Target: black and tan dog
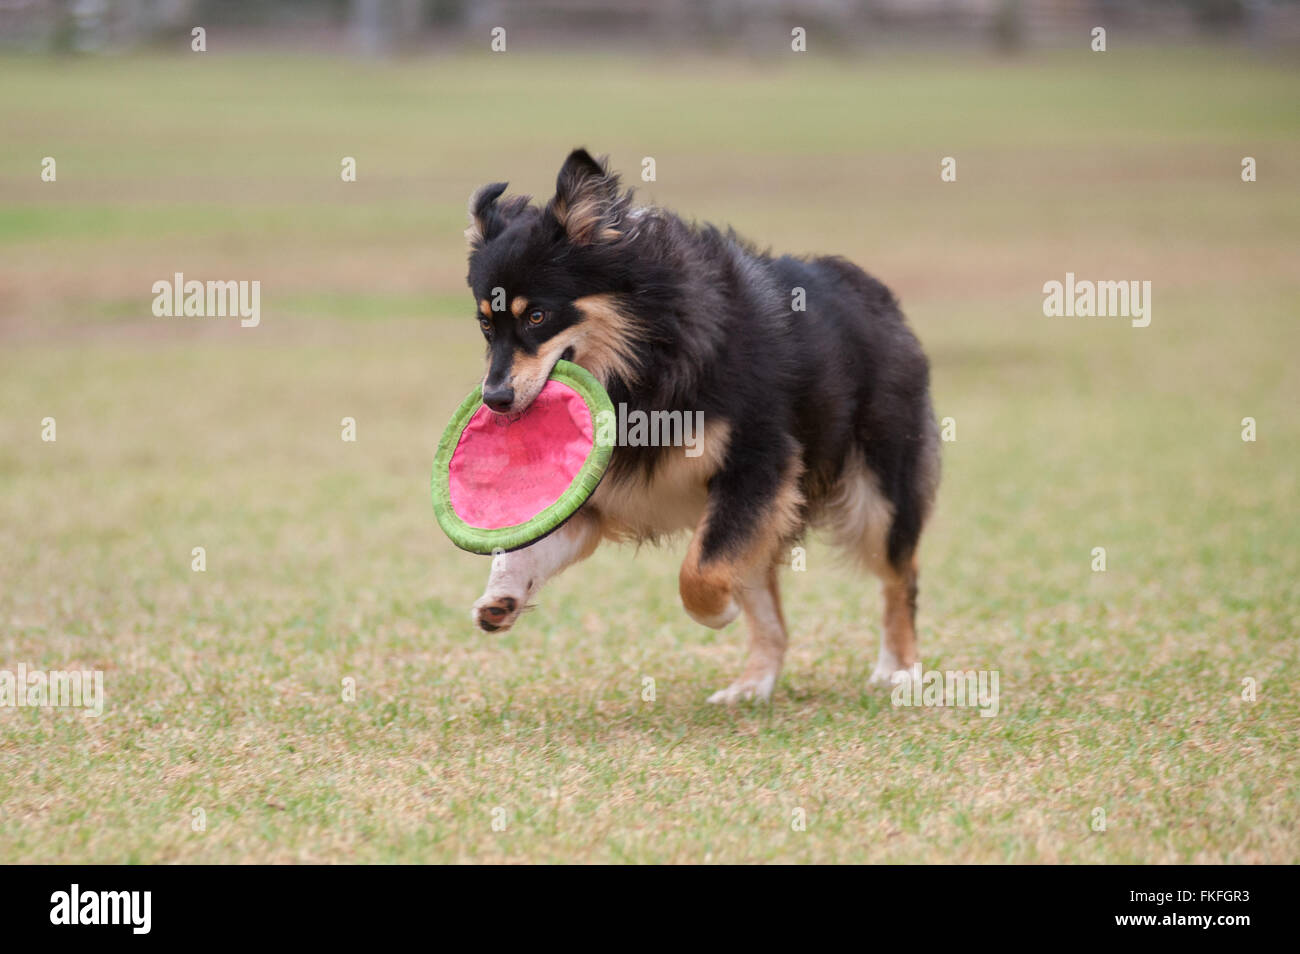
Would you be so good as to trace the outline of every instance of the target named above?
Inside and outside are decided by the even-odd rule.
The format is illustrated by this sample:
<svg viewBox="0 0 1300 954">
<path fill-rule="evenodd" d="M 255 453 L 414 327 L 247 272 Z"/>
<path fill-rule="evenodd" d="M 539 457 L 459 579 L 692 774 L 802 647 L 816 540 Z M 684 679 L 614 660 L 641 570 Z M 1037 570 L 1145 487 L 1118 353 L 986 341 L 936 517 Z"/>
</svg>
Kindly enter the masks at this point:
<svg viewBox="0 0 1300 954">
<path fill-rule="evenodd" d="M 822 525 L 884 583 L 884 634 L 873 681 L 886 682 L 918 661 L 915 632 L 918 539 L 934 499 L 939 475 L 938 435 L 929 398 L 927 361 L 889 289 L 843 258 L 773 257 L 712 226 L 696 226 L 658 208 L 636 208 L 605 165 L 578 149 L 562 164 L 554 197 L 542 208 L 523 197 L 502 198 L 505 183 L 486 185 L 471 198 L 469 281 L 488 348 L 483 400 L 495 411 L 512 415 L 528 407 L 561 357 L 577 362 L 601 380 L 615 405 L 642 411 L 703 412 L 702 452 L 690 457 L 679 447 L 616 447 L 607 476 L 587 503 L 561 529 L 523 549 L 495 557 L 486 590 L 473 607 L 474 622 L 489 633 L 508 629 L 550 576 L 591 554 L 601 539 L 649 541 L 689 529 L 693 536 L 680 571 L 680 596 L 689 615 L 717 629 L 744 612 L 749 628 L 749 657 L 741 677 L 709 701 L 771 697 L 788 642 L 778 591 L 778 569 L 808 527 Z"/>
</svg>

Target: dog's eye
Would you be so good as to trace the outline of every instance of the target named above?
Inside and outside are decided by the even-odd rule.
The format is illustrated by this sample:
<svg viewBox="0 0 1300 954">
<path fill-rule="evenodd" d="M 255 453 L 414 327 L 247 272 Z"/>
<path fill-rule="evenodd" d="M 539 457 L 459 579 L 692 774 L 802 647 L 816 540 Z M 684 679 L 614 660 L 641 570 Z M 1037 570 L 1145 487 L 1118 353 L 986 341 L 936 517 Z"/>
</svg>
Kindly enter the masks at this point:
<svg viewBox="0 0 1300 954">
<path fill-rule="evenodd" d="M 539 309 L 534 309 L 529 313 L 528 318 L 529 323 L 533 325 L 540 324 L 545 318 L 545 312 Z"/>
<path fill-rule="evenodd" d="M 490 335 L 492 330 L 492 324 L 487 318 L 480 318 L 479 322 L 481 329 L 485 335 Z"/>
</svg>

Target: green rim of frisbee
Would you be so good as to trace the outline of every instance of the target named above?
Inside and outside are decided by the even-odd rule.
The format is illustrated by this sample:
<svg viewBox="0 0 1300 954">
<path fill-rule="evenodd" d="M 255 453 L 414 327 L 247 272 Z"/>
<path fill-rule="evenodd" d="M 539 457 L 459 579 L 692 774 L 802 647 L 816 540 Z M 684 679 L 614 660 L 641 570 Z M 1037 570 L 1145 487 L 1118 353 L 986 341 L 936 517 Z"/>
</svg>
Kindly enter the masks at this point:
<svg viewBox="0 0 1300 954">
<path fill-rule="evenodd" d="M 450 461 L 460 442 L 464 429 L 482 404 L 481 385 L 468 395 L 457 409 L 442 435 L 435 456 L 431 486 L 433 506 L 438 523 L 451 541 L 463 550 L 484 555 L 514 550 L 530 545 L 557 529 L 580 508 L 595 490 L 604 474 L 613 451 L 613 444 L 599 441 L 599 416 L 603 411 L 613 415 L 613 404 L 598 380 L 587 370 L 572 362 L 561 360 L 555 366 L 549 378 L 570 386 L 583 400 L 591 416 L 593 431 L 593 446 L 579 472 L 559 499 L 526 522 L 502 528 L 482 528 L 469 525 L 455 512 L 450 500 Z"/>
</svg>

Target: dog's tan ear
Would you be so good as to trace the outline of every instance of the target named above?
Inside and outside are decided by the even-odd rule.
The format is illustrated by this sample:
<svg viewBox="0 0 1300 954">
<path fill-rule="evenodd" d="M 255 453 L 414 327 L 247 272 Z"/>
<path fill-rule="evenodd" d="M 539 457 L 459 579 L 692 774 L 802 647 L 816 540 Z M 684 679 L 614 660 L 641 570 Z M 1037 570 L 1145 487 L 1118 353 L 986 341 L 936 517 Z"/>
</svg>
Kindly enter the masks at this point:
<svg viewBox="0 0 1300 954">
<path fill-rule="evenodd" d="M 576 244 L 587 244 L 617 240 L 622 234 L 622 222 L 630 204 L 630 195 L 621 195 L 619 177 L 608 170 L 607 160 L 597 161 L 584 149 L 576 149 L 567 158 L 557 176 L 556 194 L 547 207 L 549 213 Z"/>
<path fill-rule="evenodd" d="M 502 232 L 508 223 L 526 209 L 530 200 L 530 196 L 515 196 L 504 202 L 497 202 L 509 184 L 502 182 L 483 185 L 471 195 L 469 203 L 470 226 L 464 231 L 471 249 L 476 250 Z"/>
</svg>

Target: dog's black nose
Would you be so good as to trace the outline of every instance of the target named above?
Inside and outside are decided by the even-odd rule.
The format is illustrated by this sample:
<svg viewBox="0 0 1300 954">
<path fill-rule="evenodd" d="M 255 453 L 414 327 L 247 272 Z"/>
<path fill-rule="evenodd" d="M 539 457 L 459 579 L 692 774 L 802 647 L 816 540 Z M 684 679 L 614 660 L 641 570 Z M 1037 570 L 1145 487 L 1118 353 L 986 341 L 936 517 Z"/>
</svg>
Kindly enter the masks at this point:
<svg viewBox="0 0 1300 954">
<path fill-rule="evenodd" d="M 509 410 L 513 403 L 515 395 L 513 388 L 508 386 L 487 387 L 483 393 L 483 402 L 492 410 L 499 413 L 503 413 Z"/>
</svg>

